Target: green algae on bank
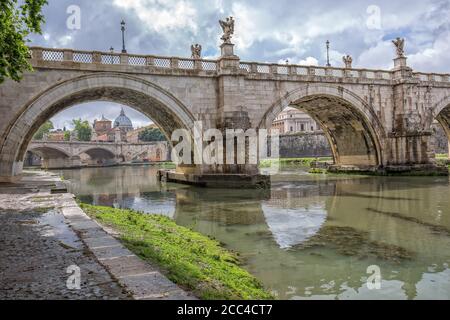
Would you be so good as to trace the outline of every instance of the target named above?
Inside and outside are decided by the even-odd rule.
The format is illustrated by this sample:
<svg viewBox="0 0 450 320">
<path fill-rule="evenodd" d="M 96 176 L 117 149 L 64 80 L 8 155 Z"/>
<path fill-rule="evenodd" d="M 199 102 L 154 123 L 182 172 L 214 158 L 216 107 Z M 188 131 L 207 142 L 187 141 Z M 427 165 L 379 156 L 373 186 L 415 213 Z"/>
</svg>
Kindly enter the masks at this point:
<svg viewBox="0 0 450 320">
<path fill-rule="evenodd" d="M 170 280 L 191 291 L 202 299 L 237 299 L 242 300 L 265 299 L 274 299 L 272 295 L 264 289 L 259 281 L 245 270 L 239 266 L 239 261 L 237 255 L 221 247 L 217 241 L 184 227 L 178 225 L 167 217 L 144 214 L 131 210 L 118 209 L 80 204 L 81 208 L 89 215 L 103 224 L 111 227 L 120 234 L 120 238 L 126 247 L 148 262 L 157 264 Z"/>
</svg>

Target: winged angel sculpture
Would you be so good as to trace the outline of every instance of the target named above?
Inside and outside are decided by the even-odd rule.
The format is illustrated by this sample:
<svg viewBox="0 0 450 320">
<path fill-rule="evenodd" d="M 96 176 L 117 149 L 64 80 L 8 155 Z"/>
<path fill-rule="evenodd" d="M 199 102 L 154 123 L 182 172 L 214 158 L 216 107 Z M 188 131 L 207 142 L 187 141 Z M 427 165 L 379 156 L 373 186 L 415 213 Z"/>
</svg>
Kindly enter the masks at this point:
<svg viewBox="0 0 450 320">
<path fill-rule="evenodd" d="M 392 41 L 396 48 L 396 51 L 397 55 L 399 58 L 404 57 L 404 51 L 405 39 L 397 37 L 396 40 L 394 40 Z"/>
<path fill-rule="evenodd" d="M 194 44 L 196 45 L 191 45 L 192 58 L 195 59 L 201 59 L 202 46 L 198 44 Z"/>
<path fill-rule="evenodd" d="M 223 31 L 223 35 L 221 39 L 222 40 L 226 43 L 231 44 L 231 39 L 234 33 L 234 31 L 235 21 L 233 17 L 227 17 L 225 21 L 221 20 L 219 20 L 220 26 L 221 26 Z"/>
</svg>

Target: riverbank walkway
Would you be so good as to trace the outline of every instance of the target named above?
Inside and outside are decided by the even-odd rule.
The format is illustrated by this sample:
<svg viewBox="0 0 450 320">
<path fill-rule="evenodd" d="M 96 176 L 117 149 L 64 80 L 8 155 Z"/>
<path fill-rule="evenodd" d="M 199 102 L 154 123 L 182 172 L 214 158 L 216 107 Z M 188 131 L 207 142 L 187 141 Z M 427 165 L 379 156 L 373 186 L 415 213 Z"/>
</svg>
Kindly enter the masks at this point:
<svg viewBox="0 0 450 320">
<path fill-rule="evenodd" d="M 114 233 L 91 219 L 80 209 L 71 194 L 65 193 L 64 186 L 58 176 L 43 172 L 28 172 L 20 184 L 0 184 L 0 299 L 42 300 L 47 299 L 57 300 L 76 299 L 86 300 L 115 299 L 174 299 L 178 300 L 195 298 L 170 281 L 153 266 L 143 261 L 127 249 L 114 237 Z"/>
</svg>

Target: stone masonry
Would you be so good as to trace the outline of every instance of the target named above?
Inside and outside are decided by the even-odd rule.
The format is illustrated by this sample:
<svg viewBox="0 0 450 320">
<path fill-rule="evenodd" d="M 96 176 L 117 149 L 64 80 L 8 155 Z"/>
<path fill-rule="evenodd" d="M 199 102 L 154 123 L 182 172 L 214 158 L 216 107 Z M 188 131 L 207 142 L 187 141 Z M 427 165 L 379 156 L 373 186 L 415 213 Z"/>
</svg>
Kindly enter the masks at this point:
<svg viewBox="0 0 450 320">
<path fill-rule="evenodd" d="M 49 169 L 62 168 L 74 168 L 82 166 L 81 156 L 84 154 L 88 155 L 90 165 L 94 165 L 99 163 L 112 165 L 132 161 L 145 156 L 151 159 L 159 158 L 159 161 L 168 161 L 170 158 L 170 149 L 167 142 L 126 143 L 92 142 L 83 142 L 73 141 L 69 142 L 47 141 L 32 141 L 29 145 L 28 150 L 41 156 L 43 168 Z"/>
<path fill-rule="evenodd" d="M 336 168 L 344 170 L 385 171 L 435 170 L 434 152 L 431 146 L 432 123 L 436 118 L 446 129 L 446 134 L 450 136 L 450 75 L 414 72 L 408 67 L 406 57 L 400 55 L 394 60 L 395 68 L 391 70 L 350 69 L 346 68 L 289 65 L 243 62 L 234 53 L 234 45 L 228 42 L 221 45 L 222 55 L 218 60 L 211 60 L 80 51 L 60 49 L 32 48 L 32 61 L 35 71 L 26 74 L 21 82 L 6 81 L 0 87 L 0 110 L 2 117 L 0 124 L 0 181 L 12 181 L 20 178 L 25 153 L 34 133 L 44 121 L 63 109 L 85 101 L 106 100 L 131 106 L 152 118 L 169 138 L 175 129 L 182 128 L 192 130 L 195 121 L 203 121 L 203 128 L 234 129 L 256 129 L 269 128 L 278 113 L 289 105 L 307 112 L 321 125 L 331 144 Z M 256 165 L 197 165 L 177 168 L 180 174 L 208 175 L 235 174 L 256 175 L 258 171 Z"/>
</svg>

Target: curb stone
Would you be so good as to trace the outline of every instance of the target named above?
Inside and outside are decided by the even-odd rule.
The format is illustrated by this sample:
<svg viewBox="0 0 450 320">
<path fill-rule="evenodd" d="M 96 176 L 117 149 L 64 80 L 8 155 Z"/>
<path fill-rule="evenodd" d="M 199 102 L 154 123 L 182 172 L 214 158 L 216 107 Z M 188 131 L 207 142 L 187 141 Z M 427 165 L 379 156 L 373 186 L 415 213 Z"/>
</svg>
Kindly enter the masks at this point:
<svg viewBox="0 0 450 320">
<path fill-rule="evenodd" d="M 128 290 L 134 299 L 139 300 L 197 300 L 192 294 L 185 291 L 172 282 L 163 275 L 153 266 L 143 261 L 120 243 L 113 235 L 114 233 L 90 218 L 76 203 L 73 195 L 66 194 L 60 210 L 73 230 L 77 233 L 82 241 L 94 255 L 100 264 L 104 266 L 108 271 L 119 283 L 122 286 Z"/>
</svg>

